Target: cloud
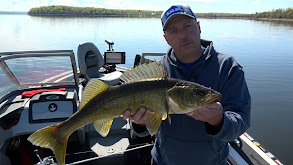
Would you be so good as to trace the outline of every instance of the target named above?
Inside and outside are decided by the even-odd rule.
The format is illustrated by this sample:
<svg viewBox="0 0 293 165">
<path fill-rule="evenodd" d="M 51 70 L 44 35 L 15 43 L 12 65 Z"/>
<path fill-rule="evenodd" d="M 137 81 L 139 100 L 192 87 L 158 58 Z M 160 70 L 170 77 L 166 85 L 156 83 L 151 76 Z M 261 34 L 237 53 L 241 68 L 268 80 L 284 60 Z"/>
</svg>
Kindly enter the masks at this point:
<svg viewBox="0 0 293 165">
<path fill-rule="evenodd" d="M 184 0 L 182 1 L 195 2 L 215 2 L 217 0 Z"/>
<path fill-rule="evenodd" d="M 128 9 L 129 7 L 130 6 L 127 4 L 131 4 L 131 1 L 133 0 L 104 0 L 103 4 L 105 8 L 121 9 Z"/>
<path fill-rule="evenodd" d="M 70 6 L 91 7 L 95 7 L 99 5 L 98 0 L 42 0 L 32 1 L 30 0 L 29 3 L 34 7 L 43 6 L 60 5 L 66 6 Z"/>
<path fill-rule="evenodd" d="M 14 4 L 18 4 L 22 2 L 22 0 L 11 0 L 11 4 L 16 5 Z"/>
<path fill-rule="evenodd" d="M 80 4 L 81 3 L 75 0 L 52 0 L 50 5 L 57 5 L 72 6 L 79 6 Z M 46 1 L 48 0 L 44 0 L 42 1 Z"/>
<path fill-rule="evenodd" d="M 103 1 L 99 0 L 78 0 L 79 6 L 82 7 L 95 7 L 102 8 L 103 6 Z"/>
<path fill-rule="evenodd" d="M 254 5 L 258 5 L 259 3 L 259 1 L 257 0 L 255 1 L 254 1 L 250 4 Z"/>
<path fill-rule="evenodd" d="M 32 0 L 26 2 L 26 6 L 35 7 L 44 6 L 48 6 L 49 4 L 49 0 L 45 0 L 31 1 Z"/>
</svg>

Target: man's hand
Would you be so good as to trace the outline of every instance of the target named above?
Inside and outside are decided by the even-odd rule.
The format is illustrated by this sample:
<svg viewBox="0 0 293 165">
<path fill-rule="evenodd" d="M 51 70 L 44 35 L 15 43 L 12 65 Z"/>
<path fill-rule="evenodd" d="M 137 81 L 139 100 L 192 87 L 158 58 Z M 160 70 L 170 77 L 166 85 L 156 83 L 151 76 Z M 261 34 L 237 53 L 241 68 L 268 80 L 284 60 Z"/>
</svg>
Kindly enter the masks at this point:
<svg viewBox="0 0 293 165">
<path fill-rule="evenodd" d="M 195 110 L 189 113 L 186 114 L 191 117 L 192 117 L 197 120 L 203 121 L 208 123 L 216 128 L 221 128 L 221 127 L 223 123 L 223 108 L 221 104 L 222 103 L 217 102 L 217 103 L 207 105 L 203 107 L 195 109 Z"/>
<path fill-rule="evenodd" d="M 148 116 L 151 112 L 151 110 L 149 109 L 147 109 L 143 107 L 141 107 L 135 114 L 131 115 L 131 111 L 130 110 L 126 110 L 122 115 L 123 118 L 125 119 L 129 118 L 133 122 L 137 124 L 146 124 L 146 120 Z"/>
</svg>

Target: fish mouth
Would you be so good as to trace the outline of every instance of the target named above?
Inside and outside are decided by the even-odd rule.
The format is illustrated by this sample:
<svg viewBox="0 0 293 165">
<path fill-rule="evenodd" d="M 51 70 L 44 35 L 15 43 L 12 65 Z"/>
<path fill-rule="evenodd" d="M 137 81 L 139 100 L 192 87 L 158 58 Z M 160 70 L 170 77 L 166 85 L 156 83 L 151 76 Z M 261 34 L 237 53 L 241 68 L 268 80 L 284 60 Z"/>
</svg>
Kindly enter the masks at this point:
<svg viewBox="0 0 293 165">
<path fill-rule="evenodd" d="M 206 104 L 212 104 L 220 101 L 221 99 L 221 97 L 219 96 L 215 97 L 213 97 L 206 100 L 205 103 Z"/>
</svg>

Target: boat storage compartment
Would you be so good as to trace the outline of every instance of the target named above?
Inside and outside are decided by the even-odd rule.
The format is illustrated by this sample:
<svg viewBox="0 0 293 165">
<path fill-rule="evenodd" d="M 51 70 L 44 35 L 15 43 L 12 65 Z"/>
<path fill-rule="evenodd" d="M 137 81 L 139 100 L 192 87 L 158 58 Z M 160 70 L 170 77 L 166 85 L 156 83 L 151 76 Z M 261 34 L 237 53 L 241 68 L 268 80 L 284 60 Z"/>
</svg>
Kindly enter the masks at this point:
<svg viewBox="0 0 293 165">
<path fill-rule="evenodd" d="M 38 94 L 37 94 L 31 98 L 29 106 L 29 122 L 32 123 L 56 122 L 58 122 L 63 121 L 69 117 L 74 113 L 77 111 L 77 105 L 76 107 L 77 97 L 76 92 L 60 91 L 55 91 L 53 92 L 45 92 Z"/>
</svg>

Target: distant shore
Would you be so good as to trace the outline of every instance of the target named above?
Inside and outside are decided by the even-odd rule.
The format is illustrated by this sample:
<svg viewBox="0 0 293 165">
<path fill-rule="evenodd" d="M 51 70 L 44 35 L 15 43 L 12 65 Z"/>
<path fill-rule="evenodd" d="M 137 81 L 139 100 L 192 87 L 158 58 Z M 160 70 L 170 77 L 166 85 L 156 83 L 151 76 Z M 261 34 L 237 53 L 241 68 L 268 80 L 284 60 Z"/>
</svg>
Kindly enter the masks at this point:
<svg viewBox="0 0 293 165">
<path fill-rule="evenodd" d="M 156 17 L 160 17 L 162 13 L 162 11 L 141 10 L 130 10 L 110 9 L 101 8 L 87 7 L 81 7 L 61 6 L 41 6 L 43 7 L 32 8 L 28 13 L 29 15 L 34 16 L 58 16 L 79 17 L 149 17 L 147 18 Z"/>
<path fill-rule="evenodd" d="M 151 17 L 160 18 L 163 11 L 140 10 L 132 10 L 110 9 L 103 8 L 85 7 L 79 7 L 63 6 L 59 5 L 57 6 L 45 6 L 33 8 L 28 12 L 29 15 L 34 16 L 53 16 L 86 17 L 142 17 L 153 18 Z M 229 13 L 196 13 L 196 17 L 211 18 L 241 18 L 256 19 L 261 18 L 278 19 L 282 19 L 286 20 L 289 19 L 293 19 L 293 8 L 289 8 L 285 9 L 278 9 L 266 12 L 262 12 L 253 14 Z"/>
<path fill-rule="evenodd" d="M 0 14 L 23 14 L 21 15 L 27 14 L 31 16 L 50 17 L 124 17 L 147 18 L 160 18 L 163 11 L 139 10 L 132 10 L 110 9 L 101 8 L 87 7 L 82 7 L 60 6 L 44 6 L 40 7 L 33 8 L 28 12 L 16 12 L 0 11 Z M 293 8 L 289 8 L 285 9 L 278 9 L 266 12 L 257 13 L 253 14 L 229 13 L 194 13 L 199 18 L 222 19 L 253 19 L 258 20 L 275 21 L 273 20 L 280 21 L 293 21 Z"/>
</svg>

